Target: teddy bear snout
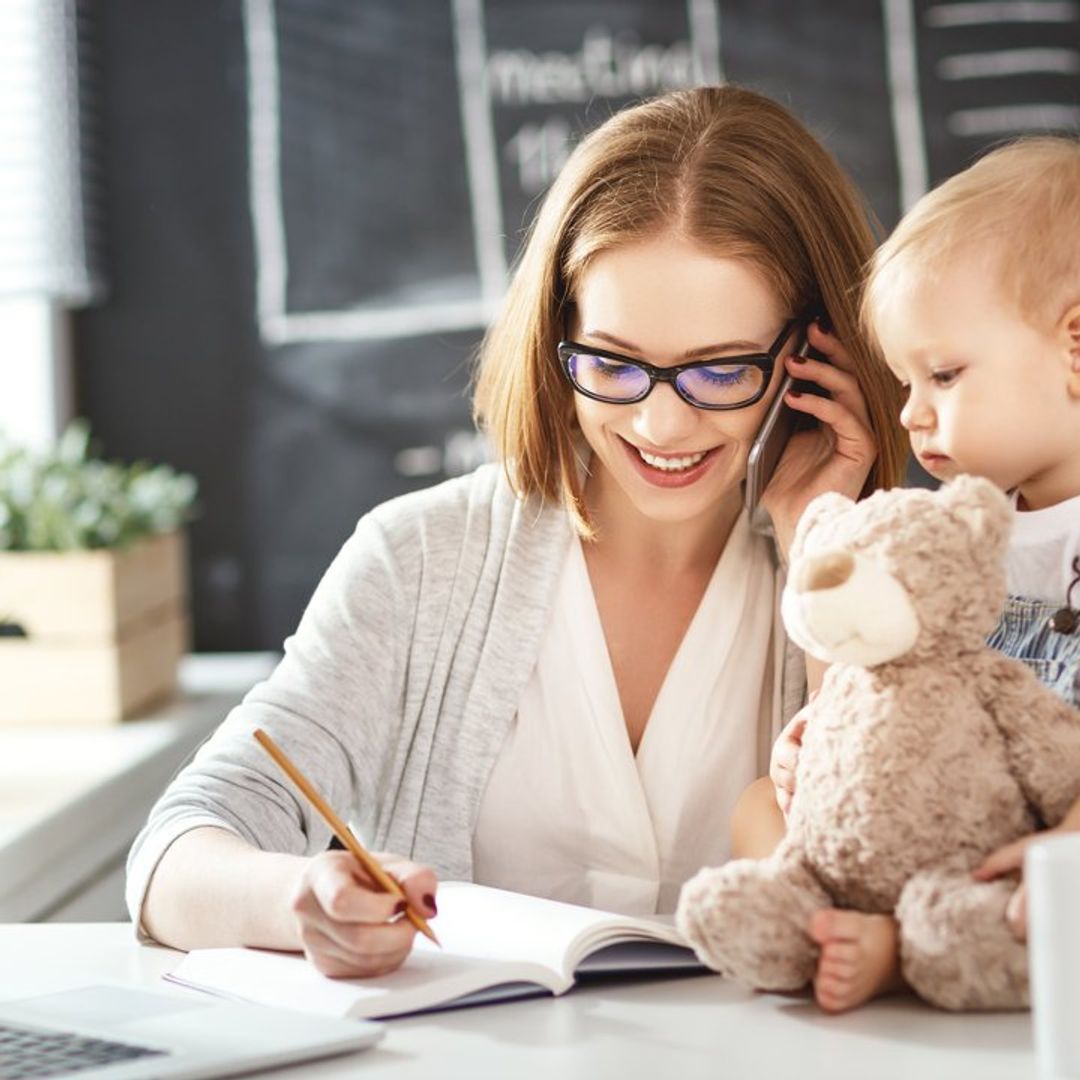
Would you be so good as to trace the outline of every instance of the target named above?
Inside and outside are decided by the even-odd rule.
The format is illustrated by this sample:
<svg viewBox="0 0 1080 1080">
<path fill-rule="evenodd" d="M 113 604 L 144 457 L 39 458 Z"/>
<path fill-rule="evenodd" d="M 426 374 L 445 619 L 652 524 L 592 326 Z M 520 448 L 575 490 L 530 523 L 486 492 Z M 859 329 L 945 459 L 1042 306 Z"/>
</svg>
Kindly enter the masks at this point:
<svg viewBox="0 0 1080 1080">
<path fill-rule="evenodd" d="M 866 553 L 855 554 L 837 548 L 806 553 L 792 563 L 791 572 L 782 600 L 782 616 L 792 641 L 822 660 L 868 667 L 888 662 L 908 652 L 917 642 L 921 626 L 911 598 L 885 561 Z"/>
<path fill-rule="evenodd" d="M 798 564 L 792 577 L 792 587 L 799 594 L 839 587 L 849 580 L 855 569 L 855 558 L 847 551 L 831 551 L 804 557 Z"/>
</svg>

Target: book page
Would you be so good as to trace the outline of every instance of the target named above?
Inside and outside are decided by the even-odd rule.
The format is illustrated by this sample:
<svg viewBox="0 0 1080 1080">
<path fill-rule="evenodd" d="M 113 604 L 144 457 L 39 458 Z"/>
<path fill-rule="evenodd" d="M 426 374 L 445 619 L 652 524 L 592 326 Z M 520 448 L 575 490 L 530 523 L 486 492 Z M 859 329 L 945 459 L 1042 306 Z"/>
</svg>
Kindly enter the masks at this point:
<svg viewBox="0 0 1080 1080">
<path fill-rule="evenodd" d="M 325 1015 L 370 1019 L 406 1014 L 444 1006 L 486 990 L 491 1000 L 503 997 L 497 988 L 507 984 L 507 996 L 522 996 L 521 983 L 552 992 L 553 972 L 528 964 L 478 960 L 438 952 L 432 945 L 431 951 L 416 949 L 399 971 L 369 979 L 344 979 L 324 977 L 301 954 L 244 948 L 195 949 L 171 972 L 163 976 L 169 981 L 232 999 Z"/>
<path fill-rule="evenodd" d="M 624 916 L 469 883 L 451 882 L 440 885 L 438 893 L 439 917 L 432 924 L 446 952 L 481 959 L 511 959 L 549 968 L 560 980 L 556 993 L 572 985 L 574 971 L 585 957 L 600 947 L 626 941 L 657 941 L 686 946 L 674 927 L 661 921 Z M 428 951 L 436 948 L 425 939 L 417 938 L 417 949 Z"/>
<path fill-rule="evenodd" d="M 368 979 L 331 979 L 320 974 L 302 955 L 250 948 L 193 950 L 166 979 L 237 999 L 331 1015 L 376 1018 L 429 1009 L 488 988 L 529 981 L 557 994 L 571 988 L 574 970 L 585 956 L 603 946 L 626 941 L 647 941 L 683 944 L 673 927 L 472 884 L 443 882 L 438 891 L 439 916 L 430 922 L 441 943 L 441 949 L 419 934 L 404 967 L 389 975 Z"/>
</svg>

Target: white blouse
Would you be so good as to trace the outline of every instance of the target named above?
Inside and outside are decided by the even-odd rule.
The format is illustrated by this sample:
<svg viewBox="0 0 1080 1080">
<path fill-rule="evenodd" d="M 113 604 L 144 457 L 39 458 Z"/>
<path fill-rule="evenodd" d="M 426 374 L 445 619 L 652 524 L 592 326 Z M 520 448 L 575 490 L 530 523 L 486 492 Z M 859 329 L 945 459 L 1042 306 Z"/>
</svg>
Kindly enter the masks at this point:
<svg viewBox="0 0 1080 1080">
<path fill-rule="evenodd" d="M 740 516 L 658 694 L 635 756 L 631 747 L 602 628 L 580 542 L 571 542 L 537 664 L 482 799 L 473 839 L 474 877 L 476 882 L 628 914 L 674 912 L 681 884 L 703 865 L 721 863 L 729 857 L 729 821 L 736 800 L 758 772 L 759 732 L 771 725 L 774 683 L 773 636 L 776 580 L 770 541 L 751 532 L 745 512 Z"/>
</svg>

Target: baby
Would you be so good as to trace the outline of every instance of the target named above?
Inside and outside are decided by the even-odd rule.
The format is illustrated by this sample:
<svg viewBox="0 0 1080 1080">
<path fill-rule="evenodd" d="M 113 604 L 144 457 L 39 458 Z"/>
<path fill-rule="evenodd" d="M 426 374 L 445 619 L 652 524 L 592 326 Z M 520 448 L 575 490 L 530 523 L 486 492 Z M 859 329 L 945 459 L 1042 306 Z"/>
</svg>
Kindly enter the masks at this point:
<svg viewBox="0 0 1080 1080">
<path fill-rule="evenodd" d="M 863 303 L 863 324 L 907 393 L 901 419 L 921 467 L 940 481 L 964 472 L 985 476 L 1013 495 L 1017 513 L 1007 564 L 1010 599 L 989 644 L 1029 664 L 1042 681 L 1074 704 L 1080 705 L 1080 140 L 1037 136 L 1000 148 L 920 199 L 872 260 Z M 814 991 L 823 1009 L 840 1012 L 899 986 L 896 925 L 891 917 L 828 909 L 814 914 L 809 930 L 821 949 Z M 786 812 L 793 792 L 802 724 L 797 716 L 776 742 L 770 774 L 780 809 Z M 747 828 L 761 799 L 761 787 L 747 791 L 732 823 L 735 854 L 762 854 L 762 827 Z M 975 874 L 986 879 L 1019 871 L 1030 836 L 993 854 Z M 1026 920 L 1022 885 L 1010 902 L 1008 919 L 1016 937 L 1024 937 Z M 1080 802 L 1058 828 L 1080 831 Z"/>
</svg>

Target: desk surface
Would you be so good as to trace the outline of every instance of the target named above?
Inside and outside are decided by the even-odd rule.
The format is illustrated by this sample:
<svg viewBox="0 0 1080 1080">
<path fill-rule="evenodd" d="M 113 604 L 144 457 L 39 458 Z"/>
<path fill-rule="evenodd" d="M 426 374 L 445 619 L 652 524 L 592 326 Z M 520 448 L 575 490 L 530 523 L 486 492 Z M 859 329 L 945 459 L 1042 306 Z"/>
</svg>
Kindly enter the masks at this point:
<svg viewBox="0 0 1080 1080">
<path fill-rule="evenodd" d="M 809 999 L 752 994 L 715 976 L 577 987 L 565 997 L 536 999 L 389 1021 L 386 1038 L 374 1049 L 334 1060 L 275 1071 L 272 1076 L 326 1078 L 351 1075 L 399 1080 L 428 1080 L 432 1077 L 513 1077 L 517 1080 L 568 1080 L 604 1078 L 783 1078 L 787 1080 L 935 1080 L 952 1077 L 985 1080 L 1034 1080 L 1036 1073 L 1028 1014 L 948 1015 L 903 998 L 881 1001 L 846 1016 L 824 1016 Z M 0 925 L 0 997 L 8 998 L 54 987 L 58 978 L 119 980 L 181 994 L 193 993 L 160 981 L 160 975 L 175 966 L 181 954 L 166 949 L 137 945 L 127 924 L 60 924 L 52 925 Z"/>
</svg>

